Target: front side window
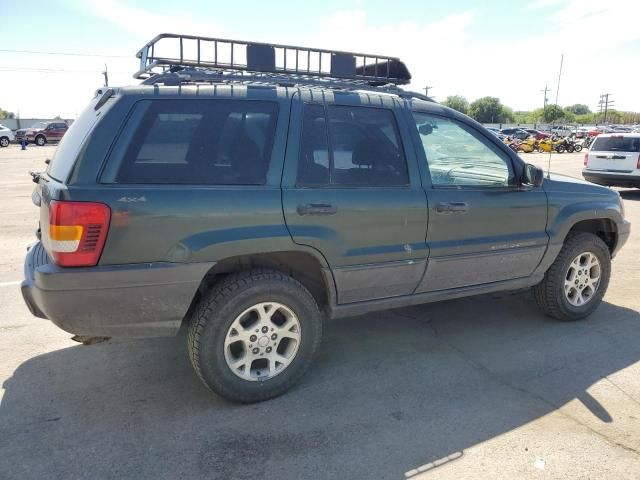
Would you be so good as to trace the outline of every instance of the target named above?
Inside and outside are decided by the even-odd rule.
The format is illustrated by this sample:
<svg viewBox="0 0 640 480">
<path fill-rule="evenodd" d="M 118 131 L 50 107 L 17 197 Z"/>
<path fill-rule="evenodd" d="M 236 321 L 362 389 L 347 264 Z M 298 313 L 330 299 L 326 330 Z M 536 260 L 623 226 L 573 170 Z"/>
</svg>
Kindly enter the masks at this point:
<svg viewBox="0 0 640 480">
<path fill-rule="evenodd" d="M 320 105 L 305 105 L 298 172 L 298 184 L 305 186 L 331 185 L 349 187 L 380 187 L 403 186 L 409 183 L 406 161 L 394 116 L 390 110 L 366 107 L 338 106 L 332 105 L 325 108 Z"/>
<path fill-rule="evenodd" d="M 264 184 L 271 156 L 277 113 L 277 104 L 263 101 L 209 100 L 146 100 L 137 104 L 115 146 L 102 178 L 102 183 L 165 184 L 198 184 L 221 185 Z"/>
<path fill-rule="evenodd" d="M 445 118 L 414 111 L 413 115 L 424 149 L 432 184 L 436 186 L 502 187 L 512 184 L 514 176 L 511 161 L 507 155 L 474 132 L 458 123 Z"/>
</svg>

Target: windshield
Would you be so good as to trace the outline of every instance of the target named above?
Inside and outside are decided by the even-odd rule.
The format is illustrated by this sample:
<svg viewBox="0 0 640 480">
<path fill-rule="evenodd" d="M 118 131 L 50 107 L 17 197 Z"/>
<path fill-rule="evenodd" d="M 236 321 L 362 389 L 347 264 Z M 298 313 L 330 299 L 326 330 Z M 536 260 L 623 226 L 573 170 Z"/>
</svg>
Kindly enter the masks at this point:
<svg viewBox="0 0 640 480">
<path fill-rule="evenodd" d="M 598 137 L 591 149 L 593 151 L 612 151 L 635 152 L 640 152 L 640 137 L 631 137 L 615 136 L 613 137 Z"/>
<path fill-rule="evenodd" d="M 35 129 L 42 129 L 46 128 L 47 124 L 46 122 L 39 122 L 31 126 L 30 128 Z"/>
</svg>

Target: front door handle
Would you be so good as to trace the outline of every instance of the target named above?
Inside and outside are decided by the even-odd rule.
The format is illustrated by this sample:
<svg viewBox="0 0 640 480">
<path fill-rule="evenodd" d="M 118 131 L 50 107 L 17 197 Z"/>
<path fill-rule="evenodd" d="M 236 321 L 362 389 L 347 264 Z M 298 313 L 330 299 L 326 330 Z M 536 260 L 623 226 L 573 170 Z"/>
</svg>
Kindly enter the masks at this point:
<svg viewBox="0 0 640 480">
<path fill-rule="evenodd" d="M 464 214 L 469 211 L 469 205 L 465 202 L 449 202 L 447 203 L 441 202 L 436 204 L 436 213 L 441 214 L 447 214 L 451 213 Z"/>
<path fill-rule="evenodd" d="M 337 213 L 337 207 L 329 204 L 309 203 L 311 204 L 301 205 L 297 205 L 297 213 L 302 216 L 303 215 L 333 215 Z"/>
</svg>

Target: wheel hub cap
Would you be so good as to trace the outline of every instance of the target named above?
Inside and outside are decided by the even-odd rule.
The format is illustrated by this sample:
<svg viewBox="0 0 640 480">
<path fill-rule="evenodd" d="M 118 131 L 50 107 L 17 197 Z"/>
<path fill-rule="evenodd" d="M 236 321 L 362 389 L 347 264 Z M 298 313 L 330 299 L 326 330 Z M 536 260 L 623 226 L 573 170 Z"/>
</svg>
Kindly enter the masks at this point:
<svg viewBox="0 0 640 480">
<path fill-rule="evenodd" d="M 229 328 L 225 337 L 224 348 L 225 359 L 230 370 L 240 378 L 250 381 L 264 381 L 277 375 L 286 369 L 296 356 L 300 344 L 301 334 L 300 322 L 294 312 L 285 305 L 275 302 L 264 302 L 255 305 L 245 310 L 234 320 Z"/>
<path fill-rule="evenodd" d="M 596 255 L 591 252 L 584 252 L 575 257 L 569 267 L 565 278 L 564 287 L 565 298 L 573 306 L 582 306 L 591 300 L 597 291 L 600 282 L 601 270 L 600 263 Z"/>
</svg>

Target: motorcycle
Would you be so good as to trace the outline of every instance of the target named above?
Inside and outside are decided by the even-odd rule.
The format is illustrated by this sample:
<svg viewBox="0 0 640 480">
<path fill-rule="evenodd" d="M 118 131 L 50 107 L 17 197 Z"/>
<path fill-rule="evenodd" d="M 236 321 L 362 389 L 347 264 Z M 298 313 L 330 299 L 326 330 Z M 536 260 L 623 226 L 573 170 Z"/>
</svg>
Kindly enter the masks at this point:
<svg viewBox="0 0 640 480">
<path fill-rule="evenodd" d="M 536 139 L 532 136 L 529 137 L 529 138 L 523 141 L 517 146 L 517 152 L 531 153 L 537 151 L 538 151 L 538 143 Z"/>
<path fill-rule="evenodd" d="M 554 151 L 558 153 L 562 153 L 566 150 L 565 146 L 562 142 L 557 140 L 553 137 L 551 138 L 543 139 L 538 142 L 538 151 L 541 153 L 548 153 Z"/>
<path fill-rule="evenodd" d="M 508 137 L 506 137 L 503 141 L 507 146 L 515 152 L 518 152 L 519 145 L 522 143 L 520 140 L 514 138 Z"/>
</svg>

